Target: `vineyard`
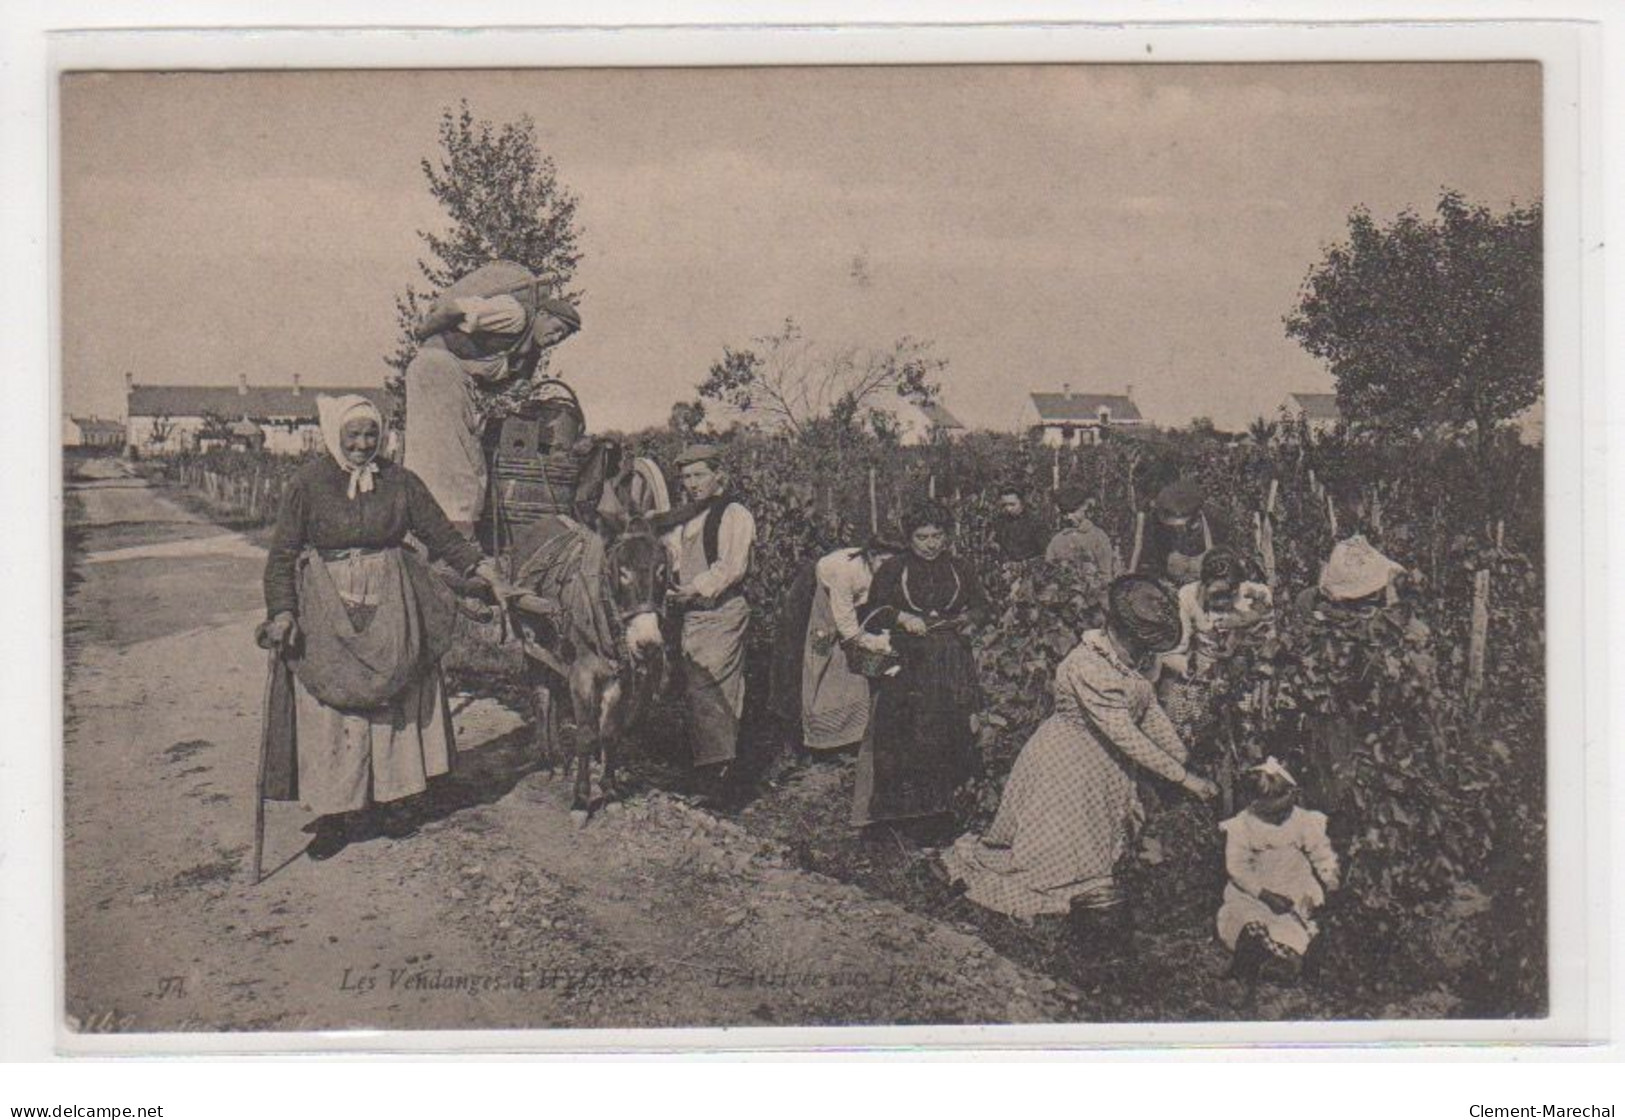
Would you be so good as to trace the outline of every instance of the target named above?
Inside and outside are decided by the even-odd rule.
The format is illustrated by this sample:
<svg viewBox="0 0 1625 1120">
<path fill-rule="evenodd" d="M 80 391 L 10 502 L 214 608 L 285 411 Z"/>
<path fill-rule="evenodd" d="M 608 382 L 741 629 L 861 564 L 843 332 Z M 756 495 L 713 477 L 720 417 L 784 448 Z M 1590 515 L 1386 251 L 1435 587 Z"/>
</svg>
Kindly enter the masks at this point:
<svg viewBox="0 0 1625 1120">
<path fill-rule="evenodd" d="M 755 607 L 751 662 L 765 666 L 775 633 L 778 594 L 805 564 L 877 527 L 893 530 L 905 504 L 929 493 L 946 502 L 959 520 L 956 548 L 974 563 L 998 609 L 975 641 L 984 692 L 983 776 L 965 791 L 966 824 L 987 818 L 1021 744 L 1047 713 L 1053 668 L 1097 617 L 1098 590 L 1042 562 L 1002 566 L 991 542 L 998 483 L 1023 482 L 1040 519 L 1057 524 L 1051 495 L 1062 483 L 1082 486 L 1099 501 L 1098 521 L 1127 557 L 1139 514 L 1159 487 L 1181 475 L 1201 481 L 1219 537 L 1249 558 L 1276 589 L 1277 618 L 1269 639 L 1235 650 L 1225 662 L 1212 718 L 1195 736 L 1192 765 L 1219 778 L 1228 803 L 1238 769 L 1272 753 L 1303 774 L 1322 774 L 1348 887 L 1326 912 L 1324 985 L 1335 989 L 1449 990 L 1457 1015 L 1539 1015 L 1545 1009 L 1545 650 L 1541 456 L 1508 436 L 1487 443 L 1375 441 L 1342 433 L 1315 438 L 1289 427 L 1260 443 L 1187 433 L 1055 450 L 1012 436 L 978 432 L 952 444 L 905 448 L 865 438 L 825 442 L 742 435 L 726 443 L 725 464 L 756 519 L 759 537 L 747 590 Z M 1147 792 L 1163 853 L 1154 867 L 1139 866 L 1148 922 L 1209 922 L 1222 862 L 1212 810 Z M 1373 615 L 1338 620 L 1294 608 L 1338 538 L 1359 530 L 1406 569 L 1397 603 Z M 281 485 L 299 461 L 223 451 L 172 460 L 164 470 L 223 519 L 250 525 L 272 521 Z M 651 430 L 627 438 L 634 450 L 669 465 L 683 437 Z"/>
</svg>

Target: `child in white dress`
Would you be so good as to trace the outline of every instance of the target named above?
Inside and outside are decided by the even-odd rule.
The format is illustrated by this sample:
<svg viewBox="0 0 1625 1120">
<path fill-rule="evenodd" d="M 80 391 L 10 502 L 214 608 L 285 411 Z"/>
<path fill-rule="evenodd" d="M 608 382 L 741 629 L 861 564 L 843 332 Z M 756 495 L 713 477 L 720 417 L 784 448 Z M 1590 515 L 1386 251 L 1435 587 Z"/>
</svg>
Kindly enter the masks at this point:
<svg viewBox="0 0 1625 1120">
<path fill-rule="evenodd" d="M 1297 978 L 1303 958 L 1318 931 L 1312 916 L 1338 884 L 1338 861 L 1327 835 L 1325 814 L 1296 806 L 1297 782 L 1284 766 L 1272 757 L 1250 770 L 1257 794 L 1245 810 L 1219 825 L 1226 837 L 1226 867 L 1229 878 L 1217 918 L 1217 933 L 1234 955 L 1230 975 L 1250 983 L 1262 979 L 1289 981 Z"/>
</svg>

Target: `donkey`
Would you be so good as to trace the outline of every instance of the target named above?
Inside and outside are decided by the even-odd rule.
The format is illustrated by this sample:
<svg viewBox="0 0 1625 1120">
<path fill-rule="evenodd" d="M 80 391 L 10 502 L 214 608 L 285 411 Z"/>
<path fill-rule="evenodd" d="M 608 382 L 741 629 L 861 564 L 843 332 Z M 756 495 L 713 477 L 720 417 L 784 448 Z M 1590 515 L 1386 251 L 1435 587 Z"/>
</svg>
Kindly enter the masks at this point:
<svg viewBox="0 0 1625 1120">
<path fill-rule="evenodd" d="M 648 714 L 666 681 L 666 596 L 670 583 L 669 559 L 664 545 L 641 516 L 619 511 L 642 504 L 627 497 L 634 475 L 629 471 L 609 481 L 610 490 L 626 502 L 607 504 L 615 512 L 599 518 L 596 530 L 570 520 L 548 518 L 518 530 L 505 554 L 515 584 L 527 592 L 509 603 L 509 620 L 526 653 L 526 680 L 535 716 L 534 747 L 543 766 L 550 774 L 562 760 L 566 773 L 575 769 L 571 811 L 579 826 L 586 823 L 595 804 L 592 794 L 592 761 L 602 758 L 599 786 L 605 806 L 618 800 L 617 755 L 621 740 Z M 569 712 L 560 710 L 568 696 Z"/>
<path fill-rule="evenodd" d="M 664 476 L 652 461 L 628 457 L 618 441 L 584 436 L 584 413 L 567 383 L 550 377 L 536 383 L 531 401 L 486 434 L 492 484 L 489 507 L 492 548 L 521 594 L 507 602 L 506 619 L 524 643 L 527 681 L 536 718 L 536 751 L 549 772 L 561 761 L 576 768 L 572 812 L 583 825 L 592 807 L 591 760 L 601 755 L 605 761 L 600 786 L 607 804 L 615 801 L 617 741 L 646 713 L 665 678 L 664 614 L 669 573 L 666 552 L 644 517 L 670 508 Z M 570 706 L 567 719 L 561 709 L 566 695 Z"/>
</svg>

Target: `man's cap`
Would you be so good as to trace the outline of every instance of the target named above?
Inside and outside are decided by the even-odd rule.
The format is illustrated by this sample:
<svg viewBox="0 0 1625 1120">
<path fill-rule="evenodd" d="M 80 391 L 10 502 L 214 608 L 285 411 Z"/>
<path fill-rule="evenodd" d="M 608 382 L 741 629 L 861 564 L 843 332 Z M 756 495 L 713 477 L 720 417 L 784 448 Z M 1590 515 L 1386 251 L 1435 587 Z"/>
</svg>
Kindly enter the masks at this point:
<svg viewBox="0 0 1625 1120">
<path fill-rule="evenodd" d="M 676 459 L 676 466 L 680 468 L 687 465 L 702 462 L 710 462 L 714 464 L 720 456 L 721 450 L 717 445 L 702 443 L 694 443 L 686 446 Z"/>
</svg>

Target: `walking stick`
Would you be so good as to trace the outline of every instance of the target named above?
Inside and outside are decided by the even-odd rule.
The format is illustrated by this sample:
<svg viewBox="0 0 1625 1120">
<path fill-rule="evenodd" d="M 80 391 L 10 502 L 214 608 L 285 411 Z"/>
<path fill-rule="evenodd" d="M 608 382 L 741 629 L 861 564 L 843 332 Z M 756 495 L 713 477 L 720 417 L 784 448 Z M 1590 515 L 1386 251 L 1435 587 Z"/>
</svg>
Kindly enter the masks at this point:
<svg viewBox="0 0 1625 1120">
<path fill-rule="evenodd" d="M 262 711 L 262 729 L 256 778 L 253 850 L 252 862 L 253 884 L 257 886 L 262 881 L 263 853 L 265 825 L 265 800 L 266 776 L 269 760 L 272 735 L 272 702 L 281 652 L 279 645 L 273 644 L 268 647 L 267 674 Z"/>
</svg>

